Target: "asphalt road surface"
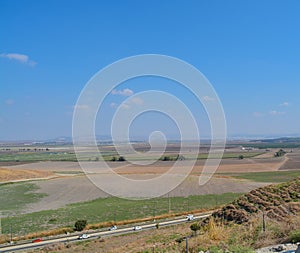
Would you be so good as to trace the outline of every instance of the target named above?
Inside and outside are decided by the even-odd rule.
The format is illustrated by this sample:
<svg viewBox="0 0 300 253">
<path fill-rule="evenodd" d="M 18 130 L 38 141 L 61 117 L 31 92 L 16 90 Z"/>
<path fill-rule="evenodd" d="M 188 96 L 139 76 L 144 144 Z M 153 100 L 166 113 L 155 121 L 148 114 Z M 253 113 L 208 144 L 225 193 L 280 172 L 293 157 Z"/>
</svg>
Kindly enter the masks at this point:
<svg viewBox="0 0 300 253">
<path fill-rule="evenodd" d="M 0 247 L 0 253 L 9 252 L 13 252 L 30 250 L 43 247 L 49 244 L 58 243 L 71 242 L 78 241 L 78 235 L 74 235 L 72 236 L 67 236 L 59 238 L 53 239 L 44 240 L 40 242 L 31 243 L 26 243 L 15 245 L 11 245 L 3 247 Z M 135 227 L 122 228 L 112 231 L 102 231 L 98 232 L 86 233 L 90 238 L 82 240 L 88 240 L 95 239 L 101 237 L 105 237 L 112 236 L 121 235 L 134 232 L 138 232 L 151 229 L 156 229 L 156 223 L 152 223 L 144 225 L 139 226 L 143 229 L 135 231 L 133 228 Z M 188 222 L 192 222 L 187 220 L 187 218 L 181 218 L 179 219 L 174 219 L 162 222 L 158 222 L 160 227 L 169 226 Z M 212 214 L 200 214 L 194 217 L 195 220 L 205 218 Z"/>
</svg>

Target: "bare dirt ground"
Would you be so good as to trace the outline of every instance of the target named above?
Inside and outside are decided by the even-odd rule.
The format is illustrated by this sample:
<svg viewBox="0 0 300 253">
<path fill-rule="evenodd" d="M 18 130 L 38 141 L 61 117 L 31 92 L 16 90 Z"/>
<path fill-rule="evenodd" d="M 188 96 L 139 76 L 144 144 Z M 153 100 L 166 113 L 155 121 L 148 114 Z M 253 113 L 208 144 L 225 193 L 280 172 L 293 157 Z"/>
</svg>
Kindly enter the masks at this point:
<svg viewBox="0 0 300 253">
<path fill-rule="evenodd" d="M 46 180 L 34 181 L 41 188 L 36 192 L 45 193 L 48 195 L 36 203 L 27 206 L 23 212 L 30 212 L 50 209 L 54 209 L 65 206 L 67 204 L 91 200 L 102 197 L 106 197 L 109 195 L 100 190 L 83 174 L 75 174 L 82 171 L 77 162 L 37 162 L 39 163 L 23 164 L 21 165 L 7 166 L 12 175 L 19 175 L 19 178 L 37 177 L 45 177 L 51 175 L 55 172 L 56 178 Z M 171 196 L 185 196 L 203 194 L 219 194 L 229 192 L 246 192 L 266 184 L 243 180 L 239 180 L 216 174 L 203 186 L 199 186 L 198 181 L 204 166 L 205 160 L 198 160 L 192 172 L 183 183 L 168 194 Z M 261 159 L 250 158 L 248 159 L 223 159 L 216 173 L 237 172 L 277 171 L 289 158 L 267 158 Z M 167 162 L 159 161 L 152 165 L 143 166 L 129 165 L 125 162 L 112 162 L 108 163 L 115 171 L 123 176 L 136 179 L 147 179 L 155 177 L 167 172 L 174 162 Z M 92 173 L 88 175 L 93 181 L 99 177 L 103 177 L 107 176 L 107 168 L 101 165 L 101 162 L 84 162 Z M 177 176 L 171 173 L 170 180 Z M 108 178 L 109 183 L 113 185 L 115 183 Z M 182 168 L 186 164 L 183 161 Z M 12 179 L 8 178 L 5 180 L 9 181 Z"/>
<path fill-rule="evenodd" d="M 292 153 L 287 153 L 286 155 L 287 159 L 288 159 L 286 163 L 283 164 L 280 168 L 280 170 L 295 170 L 300 169 L 300 150 L 298 149 L 295 150 L 294 149 Z"/>
<path fill-rule="evenodd" d="M 243 160 L 235 159 L 223 159 L 217 171 L 218 173 L 235 172 L 251 172 L 274 171 L 278 170 L 287 160 L 287 158 L 268 158 L 262 159 L 248 158 Z M 113 168 L 117 173 L 124 174 L 161 174 L 166 172 L 175 162 L 169 161 L 159 161 L 153 164 L 144 166 L 136 165 L 129 165 L 125 162 L 108 162 L 109 167 Z M 63 172 L 70 171 L 82 171 L 80 165 L 76 162 L 39 162 L 35 163 L 30 163 L 19 165 L 9 166 L 10 169 L 14 169 L 31 170 Z M 100 171 L 99 172 L 104 173 L 105 166 L 102 166 L 103 162 L 83 162 L 89 169 L 93 170 L 93 167 Z M 191 174 L 200 174 L 202 171 L 206 160 L 205 159 L 201 160 L 197 160 L 197 161 Z"/>
<path fill-rule="evenodd" d="M 83 175 L 84 176 L 63 177 L 50 180 L 35 181 L 35 184 L 40 188 L 35 192 L 40 193 L 46 193 L 47 195 L 38 202 L 29 205 L 22 211 L 27 213 L 44 210 L 56 209 L 64 206 L 68 204 L 87 201 L 103 197 L 108 197 L 108 194 L 107 194 L 96 187 L 87 177 Z"/>
</svg>

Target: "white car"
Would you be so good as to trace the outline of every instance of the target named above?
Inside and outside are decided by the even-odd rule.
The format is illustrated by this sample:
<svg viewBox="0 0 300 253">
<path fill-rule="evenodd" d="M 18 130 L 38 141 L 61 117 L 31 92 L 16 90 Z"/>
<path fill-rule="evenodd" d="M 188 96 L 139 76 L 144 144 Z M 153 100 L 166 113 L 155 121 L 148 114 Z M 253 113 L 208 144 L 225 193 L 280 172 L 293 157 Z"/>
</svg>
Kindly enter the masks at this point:
<svg viewBox="0 0 300 253">
<path fill-rule="evenodd" d="M 89 238 L 89 235 L 85 234 L 83 234 L 79 236 L 78 239 L 80 239 L 80 240 Z"/>
<path fill-rule="evenodd" d="M 193 215 L 194 214 L 188 214 L 186 217 L 187 221 L 191 221 L 195 219 Z"/>
<path fill-rule="evenodd" d="M 133 229 L 133 230 L 138 231 L 138 230 L 142 230 L 142 227 L 140 226 L 135 226 Z"/>
<path fill-rule="evenodd" d="M 110 231 L 112 231 L 117 230 L 117 226 L 114 225 L 110 227 L 109 230 Z"/>
</svg>

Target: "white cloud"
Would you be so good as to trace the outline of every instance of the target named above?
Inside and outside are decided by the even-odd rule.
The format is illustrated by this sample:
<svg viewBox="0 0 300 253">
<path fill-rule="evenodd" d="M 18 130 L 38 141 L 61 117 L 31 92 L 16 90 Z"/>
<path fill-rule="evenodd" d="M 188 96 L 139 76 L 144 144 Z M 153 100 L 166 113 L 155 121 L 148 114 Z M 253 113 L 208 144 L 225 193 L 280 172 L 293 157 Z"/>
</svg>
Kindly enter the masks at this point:
<svg viewBox="0 0 300 253">
<path fill-rule="evenodd" d="M 80 105 L 76 104 L 73 108 L 75 109 L 73 110 L 85 110 L 89 109 L 89 106 L 87 105 Z"/>
<path fill-rule="evenodd" d="M 116 109 L 118 106 L 119 105 L 113 102 L 110 104 L 110 107 Z"/>
<path fill-rule="evenodd" d="M 290 105 L 290 103 L 288 102 L 284 102 L 281 104 L 279 105 L 282 106 L 286 107 Z"/>
<path fill-rule="evenodd" d="M 262 117 L 265 115 L 263 113 L 259 112 L 254 112 L 253 115 L 255 117 Z"/>
<path fill-rule="evenodd" d="M 131 98 L 121 104 L 120 107 L 123 109 L 129 109 L 133 106 L 137 105 L 141 105 L 145 102 L 139 97 L 134 97 L 132 98 Z M 118 106 L 119 105 L 115 103 L 111 103 L 110 106 L 113 108 L 117 108 Z"/>
<path fill-rule="evenodd" d="M 135 97 L 131 99 L 130 98 L 129 103 L 137 105 L 142 105 L 144 102 L 142 99 L 138 97 Z"/>
<path fill-rule="evenodd" d="M 205 101 L 214 101 L 215 99 L 211 97 L 207 96 L 205 96 L 201 98 Z"/>
<path fill-rule="evenodd" d="M 120 106 L 120 108 L 125 109 L 130 109 L 131 106 L 127 103 L 122 103 Z"/>
<path fill-rule="evenodd" d="M 23 54 L 13 53 L 4 53 L 0 54 L 1 59 L 2 58 L 5 58 L 11 60 L 17 61 L 21 63 L 30 65 L 31 66 L 35 66 L 37 63 L 34 61 L 30 60 L 29 56 Z"/>
<path fill-rule="evenodd" d="M 275 111 L 277 110 L 273 110 L 269 112 L 271 116 L 272 115 L 274 116 L 281 115 L 285 114 L 285 112 Z"/>
<path fill-rule="evenodd" d="M 118 90 L 114 89 L 111 93 L 111 94 L 116 95 L 126 96 L 130 96 L 134 94 L 134 92 L 130 89 L 126 88 L 122 90 Z"/>
<path fill-rule="evenodd" d="M 13 105 L 14 104 L 14 100 L 10 99 L 7 99 L 5 102 L 6 105 Z"/>
</svg>

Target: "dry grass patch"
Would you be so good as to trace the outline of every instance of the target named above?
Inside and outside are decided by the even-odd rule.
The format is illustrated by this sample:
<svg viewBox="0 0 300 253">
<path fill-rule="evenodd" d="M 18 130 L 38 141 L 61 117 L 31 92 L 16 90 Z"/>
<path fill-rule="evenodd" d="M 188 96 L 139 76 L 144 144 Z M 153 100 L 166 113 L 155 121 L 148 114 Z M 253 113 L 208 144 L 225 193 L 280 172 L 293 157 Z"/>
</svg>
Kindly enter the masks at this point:
<svg viewBox="0 0 300 253">
<path fill-rule="evenodd" d="M 9 182 L 14 181 L 31 179 L 42 178 L 46 178 L 54 175 L 53 173 L 48 171 L 32 170 L 12 169 L 4 168 L 0 168 L 0 182 Z"/>
</svg>

